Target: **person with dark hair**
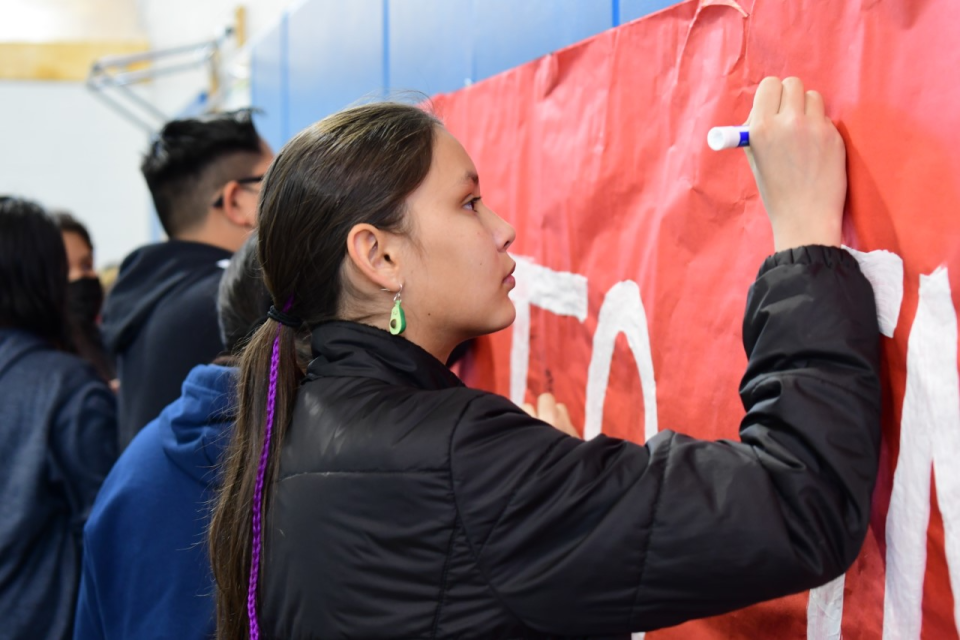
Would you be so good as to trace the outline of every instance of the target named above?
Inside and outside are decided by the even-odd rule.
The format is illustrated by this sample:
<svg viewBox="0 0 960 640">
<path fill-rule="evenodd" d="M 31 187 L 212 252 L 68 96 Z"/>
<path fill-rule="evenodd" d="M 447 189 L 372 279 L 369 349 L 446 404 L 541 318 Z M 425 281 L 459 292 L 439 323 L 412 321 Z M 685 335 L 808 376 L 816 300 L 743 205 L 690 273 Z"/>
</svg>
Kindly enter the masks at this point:
<svg viewBox="0 0 960 640">
<path fill-rule="evenodd" d="M 806 92 L 798 78 L 760 82 L 749 121 L 751 147 L 747 153 L 773 230 L 775 253 L 764 262 L 749 294 L 743 330 L 748 362 L 740 392 L 746 409 L 738 441 L 708 442 L 664 430 L 641 445 L 601 435 L 587 442 L 573 436 L 564 412 L 545 402 L 543 415 L 554 414 L 552 427 L 501 396 L 466 388 L 443 364 L 457 343 L 507 327 L 513 320 L 513 228 L 483 202 L 478 172 L 466 151 L 436 118 L 415 107 L 386 103 L 353 108 L 328 117 L 297 135 L 282 149 L 264 181 L 258 232 L 260 259 L 272 300 L 267 322 L 251 337 L 240 362 L 237 420 L 224 461 L 222 487 L 210 526 L 210 553 L 218 589 L 218 638 L 619 638 L 815 587 L 843 574 L 857 556 L 867 531 L 880 443 L 879 333 L 873 292 L 854 258 L 840 248 L 846 181 L 844 143 L 815 91 Z M 295 358 L 295 336 L 310 328 L 314 355 L 305 378 Z"/>
<path fill-rule="evenodd" d="M 39 205 L 18 198 L 0 197 L 0 408 L 0 590 L 0 636 L 14 638 L 67 638 L 71 635 L 80 570 L 82 528 L 101 485 L 116 457 L 116 400 L 103 380 L 86 361 L 67 350 L 71 344 L 66 319 L 68 265 L 60 229 Z"/>
<path fill-rule="evenodd" d="M 94 276 L 96 272 L 94 268 L 94 250 L 92 239 L 86 226 L 68 212 L 60 210 L 51 210 L 50 215 L 57 222 L 63 236 L 68 263 L 68 281 L 74 281 L 84 277 Z"/>
<path fill-rule="evenodd" d="M 213 585 L 204 535 L 217 476 L 215 467 L 228 438 L 234 403 L 236 354 L 249 334 L 264 321 L 270 302 L 259 266 L 253 235 L 234 256 L 221 279 L 218 304 L 221 333 L 228 350 L 211 364 L 194 366 L 182 386 L 182 394 L 136 436 L 109 473 L 85 528 L 83 567 L 74 638 L 78 640 L 158 637 L 169 638 L 211 638 L 215 629 Z"/>
<path fill-rule="evenodd" d="M 120 446 L 125 447 L 137 432 L 179 395 L 180 385 L 193 366 L 211 361 L 223 348 L 217 325 L 216 296 L 223 265 L 245 240 L 256 223 L 256 211 L 260 180 L 272 160 L 272 152 L 256 132 L 249 109 L 199 118 L 171 121 L 159 132 L 140 166 L 169 241 L 137 249 L 123 261 L 118 278 L 105 303 L 102 327 L 106 345 L 116 359 L 119 382 Z"/>
<path fill-rule="evenodd" d="M 62 210 L 50 213 L 61 229 L 68 262 L 67 312 L 71 335 L 77 351 L 84 359 L 88 360 L 105 380 L 115 384 L 115 367 L 105 348 L 100 330 L 100 314 L 104 296 L 103 287 L 94 267 L 94 249 L 90 234 L 84 225 L 70 214 Z"/>
</svg>

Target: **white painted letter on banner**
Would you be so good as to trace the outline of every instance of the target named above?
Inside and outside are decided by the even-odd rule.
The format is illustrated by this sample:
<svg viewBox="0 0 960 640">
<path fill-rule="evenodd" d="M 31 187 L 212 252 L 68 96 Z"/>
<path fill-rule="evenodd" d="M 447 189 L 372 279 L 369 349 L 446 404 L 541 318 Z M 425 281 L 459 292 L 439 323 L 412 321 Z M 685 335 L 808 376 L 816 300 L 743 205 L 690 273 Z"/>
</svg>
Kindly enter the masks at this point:
<svg viewBox="0 0 960 640">
<path fill-rule="evenodd" d="M 516 317 L 513 328 L 510 362 L 510 399 L 519 406 L 524 402 L 529 362 L 531 305 L 539 307 L 557 315 L 575 317 L 582 323 L 587 317 L 587 280 L 584 276 L 567 272 L 558 272 L 534 263 L 529 259 L 519 256 L 512 256 L 516 261 L 515 277 L 517 285 L 510 295 L 516 309 Z"/>
<path fill-rule="evenodd" d="M 957 357 L 958 334 L 956 310 L 953 306 L 947 269 L 941 268 L 929 276 L 921 276 L 918 308 L 907 347 L 907 376 L 901 423 L 900 447 L 886 527 L 887 545 L 883 640 L 912 640 L 921 638 L 922 602 L 931 496 L 931 467 L 937 483 L 938 505 L 943 516 L 946 556 L 951 587 L 955 595 L 955 622 L 960 621 L 960 510 L 960 386 Z"/>
<path fill-rule="evenodd" d="M 656 388 L 647 320 L 638 285 L 633 280 L 616 283 L 607 293 L 599 313 L 597 329 L 594 336 L 591 360 L 589 365 L 586 398 L 586 415 L 583 435 L 585 439 L 590 439 L 600 434 L 602 430 L 604 404 L 616 338 L 619 333 L 624 333 L 638 368 L 644 405 L 645 440 L 649 439 L 658 432 L 657 417 Z"/>
</svg>

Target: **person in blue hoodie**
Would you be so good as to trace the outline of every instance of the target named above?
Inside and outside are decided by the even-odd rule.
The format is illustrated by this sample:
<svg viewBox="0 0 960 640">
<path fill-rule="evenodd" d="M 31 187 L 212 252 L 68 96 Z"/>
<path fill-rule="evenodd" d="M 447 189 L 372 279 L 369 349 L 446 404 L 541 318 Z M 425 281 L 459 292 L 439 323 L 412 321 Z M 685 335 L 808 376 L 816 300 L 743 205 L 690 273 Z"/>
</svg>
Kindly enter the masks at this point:
<svg viewBox="0 0 960 640">
<path fill-rule="evenodd" d="M 39 205 L 18 198 L 0 197 L 0 470 L 0 639 L 70 638 L 81 565 L 81 532 L 97 493 L 116 457 L 116 411 L 114 395 L 92 366 L 73 353 L 67 319 L 67 259 L 59 226 Z"/>
<path fill-rule="evenodd" d="M 270 303 L 257 260 L 255 237 L 242 245 L 225 272 L 218 291 L 218 311 L 221 334 L 229 354 L 218 357 L 212 364 L 194 366 L 182 385 L 182 394 L 136 436 L 107 477 L 84 531 L 84 558 L 74 637 L 78 639 L 111 638 L 211 638 L 215 629 L 213 586 L 205 540 L 209 506 L 217 480 L 216 465 L 229 436 L 232 420 L 236 352 L 250 331 L 264 321 Z"/>
</svg>

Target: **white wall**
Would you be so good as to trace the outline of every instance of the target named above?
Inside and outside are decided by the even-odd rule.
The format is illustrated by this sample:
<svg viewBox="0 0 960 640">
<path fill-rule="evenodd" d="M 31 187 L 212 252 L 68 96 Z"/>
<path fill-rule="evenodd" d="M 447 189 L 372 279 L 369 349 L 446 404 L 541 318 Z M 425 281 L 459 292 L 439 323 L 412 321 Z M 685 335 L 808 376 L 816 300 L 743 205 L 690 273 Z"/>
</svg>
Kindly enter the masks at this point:
<svg viewBox="0 0 960 640">
<path fill-rule="evenodd" d="M 49 207 L 69 210 L 89 227 L 96 247 L 97 267 L 119 261 L 136 246 L 158 239 L 160 233 L 139 167 L 149 136 L 100 101 L 81 82 L 0 81 L 0 194 L 22 195 Z M 75 0 L 0 0 L 0 41 L 72 40 L 147 37 L 154 50 L 212 39 L 233 23 L 237 0 L 92 0 L 80 6 Z M 181 112 L 207 85 L 207 73 L 200 71 L 160 80 L 137 90 L 171 117 Z M 284 9 L 292 3 L 287 0 L 253 0 L 243 3 L 247 10 L 247 39 L 253 42 L 279 19 Z M 18 29 L 1 28 L 16 23 Z"/>
<path fill-rule="evenodd" d="M 97 267 L 119 261 L 131 250 L 149 239 L 152 204 L 139 169 L 140 158 L 148 143 L 147 135 L 100 103 L 80 82 L 0 81 L 0 193 L 29 197 L 48 207 L 67 209 L 88 226 L 95 242 Z"/>
<path fill-rule="evenodd" d="M 278 21 L 285 9 L 296 3 L 289 0 L 249 0 L 245 2 L 229 0 L 137 0 L 142 23 L 153 49 L 164 49 L 211 40 L 221 35 L 226 27 L 234 24 L 236 6 L 243 4 L 246 10 L 246 34 L 248 42 L 254 41 Z M 208 75 L 206 70 L 197 70 L 157 80 L 150 89 L 153 103 L 166 113 L 177 114 L 194 101 L 197 95 L 208 86 Z M 228 64 L 231 51 L 229 46 L 226 52 Z"/>
</svg>

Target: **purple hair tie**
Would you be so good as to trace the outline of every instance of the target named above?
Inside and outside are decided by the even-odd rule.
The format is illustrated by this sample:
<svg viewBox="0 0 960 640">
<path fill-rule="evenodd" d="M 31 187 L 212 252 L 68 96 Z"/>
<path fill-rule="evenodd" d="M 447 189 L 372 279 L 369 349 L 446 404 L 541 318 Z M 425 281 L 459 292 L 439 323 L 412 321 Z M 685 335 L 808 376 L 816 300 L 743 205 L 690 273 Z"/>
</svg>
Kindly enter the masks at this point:
<svg viewBox="0 0 960 640">
<path fill-rule="evenodd" d="M 278 321 L 272 352 L 266 414 L 265 437 L 259 462 L 252 507 L 253 514 L 252 521 L 253 544 L 251 565 L 249 577 L 247 607 L 251 640 L 259 640 L 260 634 L 257 616 L 257 607 L 256 596 L 258 584 L 262 539 L 261 529 L 263 488 L 274 420 L 280 344 L 280 334 L 282 326 L 295 326 L 292 316 L 286 316 L 294 302 L 292 295 L 284 306 L 282 314 L 272 306 L 268 316 Z M 281 316 L 280 320 L 275 316 Z"/>
</svg>

